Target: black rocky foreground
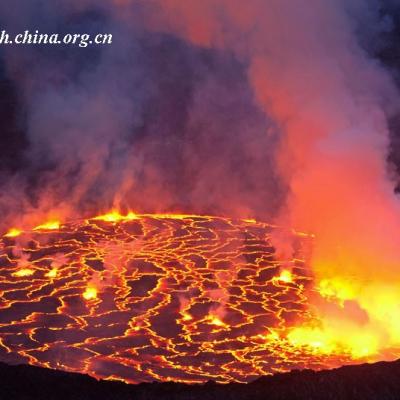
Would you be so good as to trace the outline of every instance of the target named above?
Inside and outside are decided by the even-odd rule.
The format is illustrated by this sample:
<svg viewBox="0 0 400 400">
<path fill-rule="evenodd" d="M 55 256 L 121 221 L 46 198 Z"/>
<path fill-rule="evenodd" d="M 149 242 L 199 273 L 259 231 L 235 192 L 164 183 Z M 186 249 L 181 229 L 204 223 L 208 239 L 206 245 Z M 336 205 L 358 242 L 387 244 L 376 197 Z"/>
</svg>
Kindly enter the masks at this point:
<svg viewBox="0 0 400 400">
<path fill-rule="evenodd" d="M 226 400 L 230 399 L 245 400 L 256 400 L 260 399 L 271 400 L 328 400 L 332 399 L 345 400 L 389 400 L 400 399 L 400 360 L 393 362 L 383 362 L 353 366 L 346 366 L 337 369 L 317 372 L 309 370 L 298 371 L 272 376 L 262 377 L 249 384 L 241 384 L 235 383 L 222 385 L 209 382 L 203 385 L 191 385 L 176 383 L 144 383 L 136 385 L 128 385 L 121 382 L 105 381 L 97 381 L 89 376 L 52 370 L 24 365 L 10 366 L 0 362 L 0 399 L 21 400 L 37 399 L 50 400 L 115 400 L 165 400 L 206 400 L 210 399 Z"/>
</svg>

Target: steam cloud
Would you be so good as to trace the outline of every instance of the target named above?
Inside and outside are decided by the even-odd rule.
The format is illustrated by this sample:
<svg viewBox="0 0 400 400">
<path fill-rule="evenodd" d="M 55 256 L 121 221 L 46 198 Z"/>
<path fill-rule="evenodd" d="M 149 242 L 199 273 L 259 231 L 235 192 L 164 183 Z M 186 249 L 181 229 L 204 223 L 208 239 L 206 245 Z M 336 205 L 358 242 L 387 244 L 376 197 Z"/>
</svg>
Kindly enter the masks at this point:
<svg viewBox="0 0 400 400">
<path fill-rule="evenodd" d="M 280 225 L 314 233 L 316 237 L 312 263 L 317 279 L 329 287 L 329 296 L 342 299 L 349 319 L 380 332 L 377 340 L 394 342 L 400 327 L 380 309 L 383 303 L 389 312 L 398 311 L 399 297 L 396 290 L 400 252 L 397 239 L 400 210 L 394 191 L 394 174 L 387 162 L 390 141 L 388 122 L 397 112 L 398 94 L 390 73 L 366 51 L 365 45 L 391 29 L 391 23 L 378 1 L 203 0 L 199 1 L 168 0 L 97 2 L 62 2 L 57 8 L 48 2 L 26 0 L 20 3 L 25 12 L 16 16 L 4 5 L 0 6 L 3 26 L 18 19 L 13 29 L 28 29 L 33 22 L 41 30 L 107 31 L 114 34 L 113 46 L 87 49 L 24 47 L 3 49 L 5 77 L 13 83 L 22 112 L 19 117 L 26 129 L 26 144 L 21 155 L 21 164 L 10 176 L 9 168 L 3 168 L 1 208 L 6 213 L 21 215 L 58 214 L 70 216 L 118 206 L 148 211 L 174 210 L 272 218 Z M 290 244 L 276 237 L 276 245 L 282 256 L 290 256 Z M 340 310 L 334 310 L 327 324 L 334 325 Z M 357 280 L 349 289 L 346 282 Z"/>
</svg>

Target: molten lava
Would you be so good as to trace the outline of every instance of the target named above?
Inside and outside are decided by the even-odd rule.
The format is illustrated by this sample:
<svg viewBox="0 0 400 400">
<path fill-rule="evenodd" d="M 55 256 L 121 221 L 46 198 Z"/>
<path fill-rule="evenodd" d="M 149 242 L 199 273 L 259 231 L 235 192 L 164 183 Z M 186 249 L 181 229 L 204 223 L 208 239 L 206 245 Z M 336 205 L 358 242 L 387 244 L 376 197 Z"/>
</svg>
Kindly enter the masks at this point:
<svg viewBox="0 0 400 400">
<path fill-rule="evenodd" d="M 0 359 L 9 362 L 21 362 L 85 373 L 101 378 L 120 379 L 131 382 L 165 380 L 200 382 L 212 379 L 222 382 L 233 381 L 248 381 L 260 375 L 297 368 L 319 368 L 336 366 L 375 353 L 376 346 L 368 333 L 350 336 L 344 347 L 331 332 L 325 331 L 309 309 L 309 294 L 315 292 L 313 279 L 305 260 L 311 237 L 293 232 L 297 242 L 296 258 L 288 262 L 277 259 L 270 241 L 274 227 L 252 220 L 235 220 L 218 217 L 178 215 L 122 215 L 114 211 L 99 217 L 62 224 L 52 221 L 29 231 L 12 230 L 3 237 L 0 249 Z M 334 295 L 333 282 L 321 282 L 319 289 L 324 298 Z"/>
</svg>

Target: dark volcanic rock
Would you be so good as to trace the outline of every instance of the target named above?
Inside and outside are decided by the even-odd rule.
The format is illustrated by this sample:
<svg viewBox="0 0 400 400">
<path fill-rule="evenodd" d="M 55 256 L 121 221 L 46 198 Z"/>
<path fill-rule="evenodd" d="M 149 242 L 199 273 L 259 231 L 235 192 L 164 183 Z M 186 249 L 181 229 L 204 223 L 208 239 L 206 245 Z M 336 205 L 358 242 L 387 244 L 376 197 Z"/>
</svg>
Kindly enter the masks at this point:
<svg viewBox="0 0 400 400">
<path fill-rule="evenodd" d="M 308 370 L 298 371 L 272 376 L 262 377 L 249 384 L 239 384 L 235 383 L 224 385 L 208 382 L 203 385 L 189 385 L 177 383 L 144 383 L 136 385 L 128 385 L 120 382 L 102 381 L 97 381 L 89 376 L 46 369 L 24 365 L 10 366 L 0 362 L 0 399 L 21 400 L 39 399 L 54 400 L 159 400 L 233 400 L 332 400 L 394 400 L 400 399 L 400 360 L 393 362 L 382 362 L 374 364 L 344 367 L 333 370 L 316 372 Z"/>
</svg>

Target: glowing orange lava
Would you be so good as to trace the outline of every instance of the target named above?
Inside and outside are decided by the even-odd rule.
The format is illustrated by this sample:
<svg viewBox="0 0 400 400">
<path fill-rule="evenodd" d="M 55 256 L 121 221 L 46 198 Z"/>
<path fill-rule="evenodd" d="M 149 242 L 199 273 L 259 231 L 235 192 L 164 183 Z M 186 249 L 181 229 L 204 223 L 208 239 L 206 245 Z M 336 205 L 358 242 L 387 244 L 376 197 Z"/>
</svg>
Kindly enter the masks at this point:
<svg viewBox="0 0 400 400">
<path fill-rule="evenodd" d="M 297 368 L 319 368 L 336 366 L 366 356 L 375 350 L 373 339 L 369 335 L 349 337 L 352 351 L 339 346 L 331 332 L 324 330 L 310 312 L 308 294 L 313 292 L 313 279 L 305 260 L 305 250 L 312 238 L 304 234 L 296 234 L 297 248 L 296 258 L 289 262 L 276 259 L 270 240 L 274 227 L 252 220 L 236 220 L 218 217 L 168 214 L 142 215 L 131 213 L 122 215 L 115 211 L 98 217 L 61 224 L 55 221 L 38 226 L 33 230 L 4 235 L 0 248 L 0 360 L 23 363 L 86 373 L 101 378 L 117 378 L 131 382 L 159 380 L 202 382 L 211 379 L 221 382 L 251 380 L 260 375 Z M 326 297 L 338 294 L 332 283 L 321 282 L 321 293 Z"/>
<path fill-rule="evenodd" d="M 97 298 L 97 289 L 93 287 L 88 287 L 83 294 L 83 297 L 87 300 L 92 300 Z"/>
<path fill-rule="evenodd" d="M 59 229 L 60 225 L 60 221 L 56 221 L 52 220 L 54 221 L 49 221 L 34 228 L 33 230 L 55 230 Z"/>
<path fill-rule="evenodd" d="M 19 236 L 22 232 L 22 231 L 16 228 L 13 228 L 9 230 L 5 235 L 5 237 L 15 237 Z"/>
</svg>

